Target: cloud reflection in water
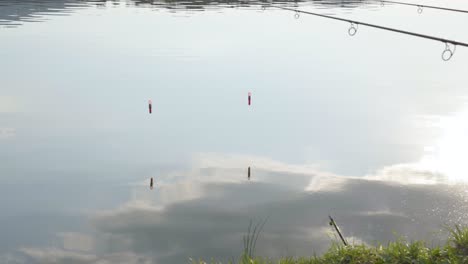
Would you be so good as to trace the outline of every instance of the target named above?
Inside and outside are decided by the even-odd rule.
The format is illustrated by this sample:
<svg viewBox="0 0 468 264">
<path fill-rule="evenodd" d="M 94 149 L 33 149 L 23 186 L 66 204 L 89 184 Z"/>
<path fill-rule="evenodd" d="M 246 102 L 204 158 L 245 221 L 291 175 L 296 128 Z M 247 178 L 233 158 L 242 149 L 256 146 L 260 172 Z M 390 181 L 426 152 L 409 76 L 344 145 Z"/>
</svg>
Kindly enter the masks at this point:
<svg viewBox="0 0 468 264">
<path fill-rule="evenodd" d="M 242 238 L 250 219 L 258 220 L 270 217 L 258 242 L 257 253 L 275 258 L 288 255 L 311 255 L 322 252 L 327 249 L 334 235 L 328 225 L 327 214 L 333 214 L 350 242 L 372 244 L 376 241 L 386 241 L 395 239 L 395 234 L 405 234 L 411 239 L 427 239 L 436 243 L 444 240 L 444 233 L 433 233 L 442 228 L 443 224 L 466 223 L 463 186 L 441 184 L 425 185 L 403 182 L 363 179 L 333 175 L 308 166 L 290 165 L 262 158 L 208 154 L 198 155 L 191 170 L 157 176 L 155 189 L 151 192 L 145 184 L 131 185 L 133 195 L 129 201 L 113 209 L 101 210 L 93 212 L 89 220 L 96 231 L 90 235 L 69 232 L 58 234 L 64 239 L 64 245 L 54 248 L 23 248 L 21 252 L 36 263 L 89 263 L 185 263 L 189 257 L 217 258 L 223 260 L 238 257 L 242 248 Z M 246 171 L 243 163 L 248 160 L 259 166 L 252 171 L 252 181 L 248 181 L 245 176 Z M 73 236 L 80 238 L 78 246 L 69 244 Z M 271 165 L 274 170 L 266 170 Z"/>
</svg>

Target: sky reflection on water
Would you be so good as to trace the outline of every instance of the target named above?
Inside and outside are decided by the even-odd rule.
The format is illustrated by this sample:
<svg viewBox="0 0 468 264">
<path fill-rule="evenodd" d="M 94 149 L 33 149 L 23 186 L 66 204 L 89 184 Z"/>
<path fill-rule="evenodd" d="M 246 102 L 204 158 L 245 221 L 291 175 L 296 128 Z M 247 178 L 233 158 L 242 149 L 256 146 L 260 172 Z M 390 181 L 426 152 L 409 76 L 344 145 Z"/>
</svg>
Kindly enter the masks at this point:
<svg viewBox="0 0 468 264">
<path fill-rule="evenodd" d="M 272 257 L 320 253 L 328 247 L 331 237 L 327 216 L 332 213 L 349 241 L 364 243 L 394 239 L 393 232 L 408 235 L 408 239 L 444 240 L 444 232 L 438 232 L 443 224 L 466 223 L 466 193 L 464 184 L 468 170 L 463 159 L 468 145 L 466 119 L 467 49 L 459 48 L 451 62 L 440 61 L 443 44 L 361 27 L 354 38 L 347 35 L 349 25 L 305 16 L 295 19 L 293 13 L 271 9 L 261 10 L 261 4 L 198 2 L 173 3 L 134 1 L 122 2 L 52 1 L 2 2 L 0 6 L 0 70 L 2 74 L 0 99 L 0 234 L 0 262 L 24 263 L 181 263 L 192 257 L 228 259 L 240 255 L 242 236 L 251 220 L 269 219 L 258 243 L 258 254 Z M 301 2 L 301 8 L 464 41 L 468 39 L 464 29 L 468 17 L 427 10 L 420 16 L 414 9 L 394 5 L 381 7 L 379 3 Z M 153 100 L 153 115 L 147 113 L 147 99 Z M 468 4 L 459 1 L 452 4 L 456 7 L 468 9 Z M 247 92 L 252 92 L 252 106 L 247 105 Z M 247 167 L 252 167 L 252 179 L 247 181 Z M 148 188 L 151 176 L 155 181 L 154 190 Z M 207 12 L 194 12 L 192 6 Z"/>
</svg>

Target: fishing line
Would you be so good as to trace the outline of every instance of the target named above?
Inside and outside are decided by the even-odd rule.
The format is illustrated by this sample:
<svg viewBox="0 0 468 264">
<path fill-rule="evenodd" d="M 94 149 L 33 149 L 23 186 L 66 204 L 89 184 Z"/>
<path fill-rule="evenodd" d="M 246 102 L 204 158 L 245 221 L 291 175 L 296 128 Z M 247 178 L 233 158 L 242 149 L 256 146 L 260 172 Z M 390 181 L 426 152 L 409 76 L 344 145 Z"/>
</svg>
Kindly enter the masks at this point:
<svg viewBox="0 0 468 264">
<path fill-rule="evenodd" d="M 395 1 L 387 0 L 376 0 L 381 2 L 381 6 L 384 6 L 384 3 L 400 4 L 401 5 L 414 6 L 418 8 L 417 10 L 420 15 L 423 11 L 423 8 L 427 8 L 440 10 L 447 11 L 457 12 L 464 13 L 468 13 L 468 10 L 464 10 L 458 9 L 448 8 L 435 6 L 416 4 L 404 2 Z"/>
<path fill-rule="evenodd" d="M 341 21 L 347 22 L 351 24 L 350 28 L 348 30 L 348 35 L 353 36 L 357 33 L 358 25 L 361 25 L 379 29 L 398 33 L 417 37 L 441 42 L 445 44 L 445 48 L 442 54 L 442 60 L 446 61 L 450 60 L 454 54 L 457 46 L 468 47 L 468 43 L 437 37 L 399 29 L 382 26 L 374 24 L 367 23 L 354 20 L 348 19 L 332 16 L 306 11 L 285 7 L 270 5 L 272 7 L 289 11 L 295 12 L 294 18 L 298 19 L 300 13 Z"/>
</svg>

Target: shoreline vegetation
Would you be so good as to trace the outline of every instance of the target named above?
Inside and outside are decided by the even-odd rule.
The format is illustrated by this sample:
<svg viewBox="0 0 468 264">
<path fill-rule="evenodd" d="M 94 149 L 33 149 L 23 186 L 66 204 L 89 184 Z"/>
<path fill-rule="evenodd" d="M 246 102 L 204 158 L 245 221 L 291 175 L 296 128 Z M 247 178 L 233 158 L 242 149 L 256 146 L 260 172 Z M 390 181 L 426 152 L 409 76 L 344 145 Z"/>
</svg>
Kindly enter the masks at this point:
<svg viewBox="0 0 468 264">
<path fill-rule="evenodd" d="M 244 251 L 238 260 L 218 261 L 214 259 L 208 260 L 195 260 L 191 258 L 189 260 L 191 264 L 294 264 L 385 264 L 389 263 L 394 264 L 468 264 L 468 226 L 460 226 L 456 225 L 452 228 L 447 228 L 448 232 L 448 239 L 444 245 L 436 246 L 430 246 L 424 241 L 413 241 L 409 242 L 403 239 L 399 239 L 393 242 L 389 242 L 385 245 L 372 246 L 362 245 L 348 245 L 346 246 L 341 243 L 333 242 L 330 248 L 322 256 L 302 257 L 288 257 L 280 259 L 270 259 L 266 257 L 253 256 L 254 249 L 249 248 L 244 237 Z M 258 233 L 251 234 L 250 232 L 245 236 L 258 238 Z"/>
</svg>

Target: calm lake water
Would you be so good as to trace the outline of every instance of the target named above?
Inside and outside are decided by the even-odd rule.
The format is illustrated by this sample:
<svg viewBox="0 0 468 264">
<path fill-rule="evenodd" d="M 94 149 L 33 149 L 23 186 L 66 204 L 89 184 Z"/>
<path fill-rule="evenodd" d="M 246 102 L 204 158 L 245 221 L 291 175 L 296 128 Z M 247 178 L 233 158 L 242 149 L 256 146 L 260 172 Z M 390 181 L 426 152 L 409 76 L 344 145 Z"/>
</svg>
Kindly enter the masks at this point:
<svg viewBox="0 0 468 264">
<path fill-rule="evenodd" d="M 225 260 L 240 257 L 243 237 L 251 220 L 255 223 L 268 219 L 257 243 L 256 254 L 274 258 L 282 256 L 308 256 L 325 251 L 336 237 L 328 223 L 328 215 L 332 214 L 349 242 L 371 244 L 393 240 L 399 235 L 412 239 L 425 239 L 434 244 L 443 243 L 447 235 L 444 224 L 468 224 L 468 164 L 468 48 L 458 47 L 451 61 L 442 61 L 443 43 L 360 26 L 355 37 L 348 36 L 349 23 L 301 14 L 296 20 L 294 13 L 268 6 L 267 2 L 153 1 L 115 1 L 0 1 L 0 263 L 188 263 L 190 257 Z M 308 1 L 299 3 L 278 2 L 274 4 L 461 41 L 468 42 L 468 15 L 424 8 L 420 15 L 414 7 L 369 1 Z M 428 1 L 424 4 L 468 10 L 467 1 Z M 153 101 L 152 114 L 148 113 L 148 99 Z M 252 95 L 252 105 L 246 104 L 249 91 Z M 153 190 L 148 186 L 152 176 L 155 184 Z M 247 167 L 251 169 L 251 180 L 247 179 Z"/>
</svg>

